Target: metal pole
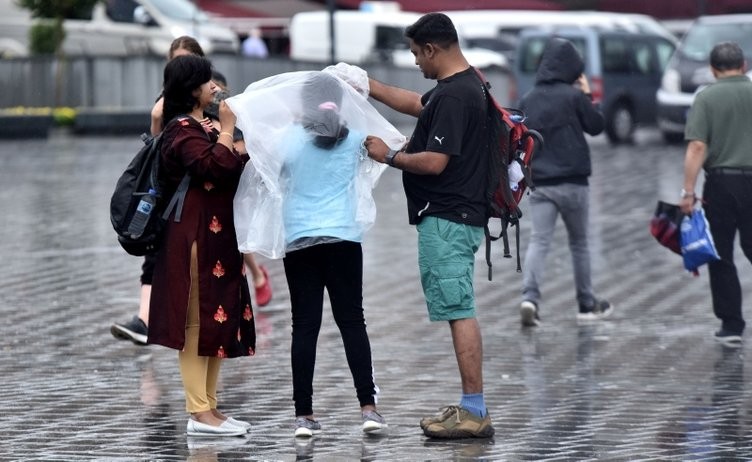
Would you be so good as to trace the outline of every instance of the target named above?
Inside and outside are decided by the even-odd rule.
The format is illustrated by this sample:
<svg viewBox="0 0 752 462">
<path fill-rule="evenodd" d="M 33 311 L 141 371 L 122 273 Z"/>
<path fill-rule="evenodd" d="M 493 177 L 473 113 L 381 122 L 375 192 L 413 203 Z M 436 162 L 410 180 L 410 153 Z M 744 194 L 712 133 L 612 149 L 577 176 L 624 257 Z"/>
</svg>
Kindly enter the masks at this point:
<svg viewBox="0 0 752 462">
<path fill-rule="evenodd" d="M 336 45 L 335 38 L 336 40 L 334 14 L 335 16 L 336 7 L 335 0 L 327 0 L 327 5 L 329 13 L 329 29 L 330 51 L 330 64 L 335 64 L 336 54 Z"/>
</svg>

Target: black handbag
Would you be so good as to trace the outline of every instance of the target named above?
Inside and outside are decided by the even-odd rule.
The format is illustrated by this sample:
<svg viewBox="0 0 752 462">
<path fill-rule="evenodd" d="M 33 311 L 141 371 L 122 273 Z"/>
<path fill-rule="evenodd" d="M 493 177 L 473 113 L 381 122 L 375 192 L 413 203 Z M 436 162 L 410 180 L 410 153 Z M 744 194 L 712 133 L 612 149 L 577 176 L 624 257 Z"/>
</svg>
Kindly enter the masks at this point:
<svg viewBox="0 0 752 462">
<path fill-rule="evenodd" d="M 657 203 L 656 209 L 650 223 L 650 232 L 660 244 L 681 256 L 680 231 L 680 227 L 683 215 L 678 205 L 664 202 L 659 200 Z"/>
</svg>

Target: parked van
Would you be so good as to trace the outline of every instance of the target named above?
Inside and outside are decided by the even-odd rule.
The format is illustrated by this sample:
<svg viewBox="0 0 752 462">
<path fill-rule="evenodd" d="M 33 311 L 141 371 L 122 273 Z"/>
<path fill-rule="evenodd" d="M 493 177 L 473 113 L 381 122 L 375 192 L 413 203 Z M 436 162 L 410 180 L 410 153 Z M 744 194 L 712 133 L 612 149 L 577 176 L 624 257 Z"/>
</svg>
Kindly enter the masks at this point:
<svg viewBox="0 0 752 462">
<path fill-rule="evenodd" d="M 658 126 L 667 142 L 682 142 L 687 114 L 697 92 L 715 80 L 709 65 L 709 54 L 715 44 L 725 41 L 737 42 L 744 51 L 748 63 L 752 63 L 752 14 L 702 16 L 692 23 L 664 71 L 661 87 L 656 93 Z M 752 76 L 752 70 L 748 75 Z"/>
<path fill-rule="evenodd" d="M 638 14 L 626 14 L 606 12 L 584 11 L 517 10 L 458 10 L 445 12 L 452 20 L 460 35 L 468 46 L 490 49 L 505 54 L 510 62 L 515 58 L 520 32 L 531 27 L 582 27 L 586 26 L 619 29 L 637 33 L 649 33 L 664 36 L 670 39 L 674 38 L 670 31 L 652 17 Z"/>
<path fill-rule="evenodd" d="M 421 16 L 417 13 L 405 12 L 381 12 L 340 10 L 334 13 L 336 49 L 335 62 L 342 61 L 351 63 L 378 62 L 391 61 L 393 52 L 400 49 L 407 49 L 404 33 L 405 28 L 416 21 Z M 328 11 L 299 12 L 292 17 L 290 25 L 290 56 L 292 60 L 321 62 L 328 62 L 330 58 L 330 15 Z"/>
<path fill-rule="evenodd" d="M 541 28 L 525 30 L 521 33 L 517 56 L 514 66 L 518 97 L 511 100 L 516 101 L 533 87 L 539 62 L 546 42 L 554 35 L 571 41 L 583 57 L 585 64 L 585 72 L 589 80 L 594 101 L 600 102 L 606 119 L 606 134 L 610 141 L 616 143 L 631 142 L 635 127 L 639 124 L 654 124 L 656 120 L 655 92 L 660 85 L 661 76 L 676 46 L 675 39 L 658 34 L 628 31 L 620 28 L 586 27 L 567 27 L 552 29 Z"/>
<path fill-rule="evenodd" d="M 354 64 L 374 62 L 388 62 L 400 67 L 415 67 L 415 60 L 408 48 L 408 42 L 404 35 L 405 28 L 414 23 L 422 14 L 402 11 L 355 11 L 342 10 L 334 12 L 336 50 L 335 62 L 343 61 Z M 292 17 L 290 25 L 290 56 L 292 60 L 315 62 L 330 62 L 330 38 L 329 33 L 330 15 L 328 11 L 299 12 Z M 504 56 L 494 51 L 463 46 L 463 52 L 470 64 L 482 68 L 494 66 L 507 68 L 507 60 Z"/>
<path fill-rule="evenodd" d="M 213 22 L 189 0 L 110 0 L 96 3 L 92 10 L 90 19 L 64 19 L 65 39 L 62 50 L 68 55 L 103 55 L 120 56 L 138 54 L 152 54 L 166 56 L 172 41 L 181 35 L 190 35 L 197 39 L 206 53 L 238 53 L 240 41 L 234 32 Z M 28 34 L 33 21 L 29 11 L 15 5 L 15 0 L 0 0 L 0 56 L 23 56 L 28 54 Z"/>
</svg>

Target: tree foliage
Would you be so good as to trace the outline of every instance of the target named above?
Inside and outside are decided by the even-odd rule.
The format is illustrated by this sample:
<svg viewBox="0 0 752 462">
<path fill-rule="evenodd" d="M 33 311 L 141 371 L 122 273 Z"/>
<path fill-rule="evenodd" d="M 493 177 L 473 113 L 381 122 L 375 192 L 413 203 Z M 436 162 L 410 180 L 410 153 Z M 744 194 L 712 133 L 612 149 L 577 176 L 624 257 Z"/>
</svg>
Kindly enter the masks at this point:
<svg viewBox="0 0 752 462">
<path fill-rule="evenodd" d="M 46 21 L 43 23 L 34 23 L 29 30 L 29 49 L 32 54 L 57 54 L 65 37 L 65 32 L 63 28 L 61 20 L 57 19 L 50 21 Z"/>
<path fill-rule="evenodd" d="M 60 54 L 65 35 L 63 24 L 63 19 L 91 19 L 93 6 L 100 0 L 16 0 L 17 6 L 30 10 L 32 17 L 39 19 L 29 30 L 29 49 L 32 54 Z"/>
<path fill-rule="evenodd" d="M 22 7 L 29 10 L 34 18 L 50 18 L 73 19 L 91 19 L 93 6 L 100 0 L 17 0 L 17 4 Z"/>
</svg>

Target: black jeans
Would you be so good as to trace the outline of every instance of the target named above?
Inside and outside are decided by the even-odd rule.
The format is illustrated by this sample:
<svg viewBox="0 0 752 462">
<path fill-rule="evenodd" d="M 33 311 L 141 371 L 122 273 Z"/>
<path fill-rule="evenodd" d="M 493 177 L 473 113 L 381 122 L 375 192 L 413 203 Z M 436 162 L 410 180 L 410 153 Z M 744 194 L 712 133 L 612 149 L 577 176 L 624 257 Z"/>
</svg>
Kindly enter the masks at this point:
<svg viewBox="0 0 752 462">
<path fill-rule="evenodd" d="M 743 173 L 716 173 L 712 171 L 706 177 L 703 196 L 705 202 L 704 207 L 715 245 L 721 260 L 709 262 L 709 272 L 714 314 L 722 321 L 722 327 L 729 331 L 740 334 L 744 331 L 745 325 L 742 312 L 742 292 L 734 260 L 734 241 L 738 230 L 742 250 L 747 259 L 752 263 L 752 169 Z"/>
<path fill-rule="evenodd" d="M 360 243 L 346 241 L 327 244 L 320 244 L 288 253 L 284 259 L 284 266 L 290 293 L 292 309 L 292 345 L 291 352 L 293 389 L 296 417 L 313 414 L 312 403 L 314 370 L 316 357 L 316 346 L 322 320 L 324 288 L 328 291 L 334 318 L 342 338 L 348 363 L 354 382 L 360 406 L 375 404 L 377 389 L 373 379 L 373 371 L 370 344 L 366 329 L 362 301 L 363 256 Z"/>
</svg>

